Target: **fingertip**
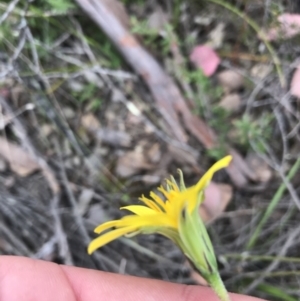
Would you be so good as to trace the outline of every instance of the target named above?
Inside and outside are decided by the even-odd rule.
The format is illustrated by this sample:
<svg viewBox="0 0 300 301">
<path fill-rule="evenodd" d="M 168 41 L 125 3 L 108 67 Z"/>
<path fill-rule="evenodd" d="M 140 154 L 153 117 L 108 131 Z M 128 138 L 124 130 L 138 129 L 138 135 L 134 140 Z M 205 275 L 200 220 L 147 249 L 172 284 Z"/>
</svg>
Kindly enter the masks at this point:
<svg viewBox="0 0 300 301">
<path fill-rule="evenodd" d="M 17 301 L 24 300 L 24 296 L 26 296 L 26 300 L 52 301 L 54 300 L 59 301 L 75 301 L 76 299 L 72 289 L 59 265 L 52 263 L 30 259 L 29 258 L 10 256 L 0 256 L 0 288 L 1 286 L 0 297 L 0 301 Z"/>
</svg>

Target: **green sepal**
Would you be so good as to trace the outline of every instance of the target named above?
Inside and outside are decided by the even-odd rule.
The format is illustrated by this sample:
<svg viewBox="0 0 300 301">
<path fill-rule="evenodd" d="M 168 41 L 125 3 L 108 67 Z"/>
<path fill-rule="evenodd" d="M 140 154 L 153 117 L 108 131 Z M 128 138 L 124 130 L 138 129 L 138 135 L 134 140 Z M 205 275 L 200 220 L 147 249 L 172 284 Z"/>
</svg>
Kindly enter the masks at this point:
<svg viewBox="0 0 300 301">
<path fill-rule="evenodd" d="M 178 171 L 180 181 L 179 179 L 179 187 L 180 191 L 182 191 L 186 190 L 186 186 L 185 185 L 183 173 L 181 169 L 176 170 Z"/>
<path fill-rule="evenodd" d="M 186 208 L 184 208 L 180 217 L 179 224 L 179 235 L 183 245 L 183 250 L 185 254 L 192 262 L 195 267 L 199 270 L 203 277 L 217 272 L 217 264 L 212 245 L 208 235 L 205 227 L 198 213 L 198 208 L 191 213 L 193 214 L 189 214 Z"/>
<path fill-rule="evenodd" d="M 171 182 L 176 186 L 174 187 L 177 187 L 179 191 L 179 189 L 178 185 L 174 177 L 171 175 L 170 178 Z"/>
</svg>

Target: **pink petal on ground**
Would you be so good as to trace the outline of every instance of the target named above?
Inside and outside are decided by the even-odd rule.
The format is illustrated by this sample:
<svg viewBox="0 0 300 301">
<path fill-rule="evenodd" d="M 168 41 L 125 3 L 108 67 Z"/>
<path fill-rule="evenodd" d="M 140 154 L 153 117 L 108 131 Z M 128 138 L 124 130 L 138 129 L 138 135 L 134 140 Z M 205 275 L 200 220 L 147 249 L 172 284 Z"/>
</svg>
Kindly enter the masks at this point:
<svg viewBox="0 0 300 301">
<path fill-rule="evenodd" d="M 276 26 L 272 28 L 271 28 L 265 32 L 265 36 L 267 40 L 271 41 L 281 39 L 287 39 L 292 37 L 298 34 L 300 34 L 300 14 L 293 14 L 285 13 L 277 17 L 277 19 L 279 23 L 280 24 Z"/>
<path fill-rule="evenodd" d="M 293 75 L 291 83 L 290 91 L 291 95 L 295 96 L 299 98 L 300 98 L 300 66 L 299 64 L 296 70 Z"/>
<path fill-rule="evenodd" d="M 203 71 L 204 75 L 208 77 L 214 74 L 221 60 L 220 59 L 216 52 L 210 47 L 206 45 L 199 45 L 194 48 L 190 56 L 190 60 L 199 68 Z"/>
</svg>

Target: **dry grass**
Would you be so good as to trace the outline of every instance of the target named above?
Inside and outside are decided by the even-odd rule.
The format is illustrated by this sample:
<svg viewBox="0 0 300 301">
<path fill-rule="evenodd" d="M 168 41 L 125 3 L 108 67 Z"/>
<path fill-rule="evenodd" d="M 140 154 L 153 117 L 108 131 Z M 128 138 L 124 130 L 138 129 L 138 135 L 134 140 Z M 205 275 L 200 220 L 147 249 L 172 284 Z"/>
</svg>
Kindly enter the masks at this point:
<svg viewBox="0 0 300 301">
<path fill-rule="evenodd" d="M 135 20 L 134 30 L 147 47 L 174 79 L 183 93 L 190 101 L 189 106 L 215 129 L 220 140 L 218 148 L 208 151 L 192 135 L 188 137 L 187 148 L 180 153 L 170 146 L 176 142 L 168 124 L 160 113 L 142 79 L 133 72 L 111 43 L 75 4 L 59 6 L 61 1 L 37 1 L 25 4 L 20 1 L 0 2 L 0 92 L 2 136 L 10 143 L 15 143 L 38 163 L 38 170 L 25 176 L 18 168 L 12 169 L 4 159 L 0 159 L 0 254 L 15 254 L 92 268 L 187 283 L 195 283 L 180 251 L 170 242 L 159 236 L 144 236 L 131 239 L 124 238 L 108 245 L 91 257 L 86 254 L 86 247 L 92 236 L 94 226 L 108 219 L 121 216 L 118 208 L 154 187 L 169 173 L 175 173 L 178 166 L 183 169 L 189 182 L 193 183 L 200 173 L 195 167 L 207 168 L 214 158 L 222 154 L 224 141 L 232 143 L 247 159 L 254 155 L 265 168 L 254 172 L 271 172 L 271 179 L 267 181 L 250 181 L 242 187 L 235 187 L 233 198 L 227 211 L 208 227 L 218 256 L 221 274 L 229 290 L 246 293 L 273 300 L 299 300 L 299 197 L 300 177 L 297 169 L 293 177 L 289 177 L 289 172 L 299 156 L 299 102 L 289 94 L 288 88 L 282 87 L 275 69 L 261 79 L 253 75 L 253 67 L 259 64 L 272 66 L 272 58 L 245 19 L 215 4 L 207 3 L 201 8 L 192 1 L 167 1 L 162 9 L 167 15 L 167 30 L 150 30 L 144 24 L 158 9 L 154 2 L 146 1 L 125 2 L 126 9 Z M 242 101 L 237 111 L 232 113 L 220 109 L 218 105 L 222 91 L 215 77 L 208 79 L 197 73 L 188 61 L 190 51 L 197 44 L 205 42 L 209 34 L 221 21 L 225 24 L 223 44 L 219 51 L 222 58 L 221 69 L 233 69 L 244 77 L 244 85 L 238 92 Z M 274 22 L 276 14 L 299 9 L 286 1 L 266 1 L 231 1 L 234 6 L 262 27 Z M 272 44 L 279 59 L 284 79 L 289 83 L 299 56 L 298 37 Z M 233 184 L 224 172 L 216 180 Z M 204 15 L 210 16 L 209 24 L 199 25 L 195 20 L 204 22 Z M 174 53 L 174 42 L 178 43 Z"/>
</svg>

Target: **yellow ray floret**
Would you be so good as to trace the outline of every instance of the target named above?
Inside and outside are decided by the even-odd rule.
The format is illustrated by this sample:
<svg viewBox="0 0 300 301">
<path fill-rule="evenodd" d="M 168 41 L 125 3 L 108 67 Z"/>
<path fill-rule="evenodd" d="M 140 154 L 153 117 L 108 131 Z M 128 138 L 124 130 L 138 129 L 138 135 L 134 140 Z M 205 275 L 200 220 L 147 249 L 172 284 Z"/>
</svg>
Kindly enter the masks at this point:
<svg viewBox="0 0 300 301">
<path fill-rule="evenodd" d="M 150 193 L 150 199 L 143 196 L 140 199 L 143 205 L 131 205 L 120 208 L 125 209 L 133 213 L 133 215 L 126 216 L 118 220 L 109 221 L 98 226 L 95 231 L 99 236 L 91 242 L 88 248 L 88 253 L 91 254 L 97 249 L 117 238 L 128 234 L 137 233 L 160 233 L 181 244 L 181 239 L 176 236 L 179 230 L 179 223 L 183 210 L 187 209 L 187 213 L 190 214 L 196 209 L 204 199 L 204 190 L 210 182 L 215 172 L 228 166 L 231 160 L 231 156 L 227 156 L 214 164 L 203 176 L 196 185 L 185 189 L 181 178 L 180 189 L 173 178 L 167 181 L 167 189 L 160 187 L 158 189 L 164 197 L 165 201 L 157 194 L 153 192 Z M 114 227 L 114 229 L 103 234 L 103 232 Z"/>
</svg>

